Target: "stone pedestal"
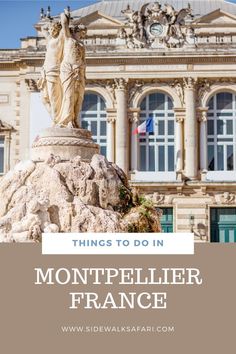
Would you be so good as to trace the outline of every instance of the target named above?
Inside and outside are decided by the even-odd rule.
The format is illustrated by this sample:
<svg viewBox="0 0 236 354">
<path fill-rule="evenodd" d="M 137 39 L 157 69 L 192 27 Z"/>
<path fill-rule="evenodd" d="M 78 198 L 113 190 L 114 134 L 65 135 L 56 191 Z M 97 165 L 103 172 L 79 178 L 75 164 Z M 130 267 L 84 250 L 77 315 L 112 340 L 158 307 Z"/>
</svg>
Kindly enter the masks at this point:
<svg viewBox="0 0 236 354">
<path fill-rule="evenodd" d="M 95 143 L 92 139 L 91 134 L 88 130 L 82 129 L 52 127 L 45 130 L 40 133 L 33 143 L 31 151 L 31 159 L 36 162 L 44 161 L 49 158 L 50 154 L 52 154 L 56 156 L 60 156 L 61 160 L 68 161 L 77 156 L 80 156 L 84 160 L 90 161 L 93 155 L 99 153 L 99 145 Z"/>
</svg>

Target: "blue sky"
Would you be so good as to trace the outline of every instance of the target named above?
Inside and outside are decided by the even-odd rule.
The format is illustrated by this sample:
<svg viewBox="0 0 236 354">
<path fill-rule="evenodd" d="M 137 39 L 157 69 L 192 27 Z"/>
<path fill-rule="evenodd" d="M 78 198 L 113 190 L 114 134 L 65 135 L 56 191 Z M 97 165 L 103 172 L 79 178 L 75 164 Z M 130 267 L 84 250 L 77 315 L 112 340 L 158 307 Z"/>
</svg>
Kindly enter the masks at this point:
<svg viewBox="0 0 236 354">
<path fill-rule="evenodd" d="M 32 0 L 27 0 L 23 1 L 19 0 L 0 0 L 0 48 L 3 49 L 12 48 L 16 48 L 20 47 L 20 39 L 29 36 L 34 36 L 36 32 L 33 25 L 39 21 L 40 17 L 40 9 L 42 8 L 47 9 L 48 6 L 51 6 L 51 14 L 56 15 L 62 12 L 68 5 L 73 10 L 98 2 L 98 0 L 70 0 L 66 1 L 62 0 L 48 0 L 44 1 Z"/>
<path fill-rule="evenodd" d="M 40 10 L 42 7 L 46 9 L 49 6 L 51 6 L 51 12 L 53 16 L 62 12 L 66 6 L 70 6 L 72 10 L 92 4 L 100 0 L 74 0 L 70 1 L 58 0 L 48 0 L 44 1 L 32 0 L 19 1 L 11 0 L 0 0 L 0 47 L 5 49 L 10 48 L 20 48 L 20 39 L 28 36 L 32 36 L 36 33 L 33 27 L 34 24 L 38 22 L 40 14 Z M 236 2 L 236 0 L 232 0 L 231 2 Z"/>
</svg>

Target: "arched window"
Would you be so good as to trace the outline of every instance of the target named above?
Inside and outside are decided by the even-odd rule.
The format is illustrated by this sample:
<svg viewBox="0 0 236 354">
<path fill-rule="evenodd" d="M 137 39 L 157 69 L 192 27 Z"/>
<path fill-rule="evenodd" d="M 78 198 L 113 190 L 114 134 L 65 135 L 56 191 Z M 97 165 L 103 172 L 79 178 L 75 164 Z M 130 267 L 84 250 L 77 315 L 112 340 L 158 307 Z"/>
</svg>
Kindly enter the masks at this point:
<svg viewBox="0 0 236 354">
<path fill-rule="evenodd" d="M 229 92 L 221 92 L 213 96 L 210 100 L 208 104 L 209 107 L 207 125 L 208 126 L 207 133 L 208 157 L 208 171 L 231 171 L 236 169 L 235 159 L 236 155 L 236 104 L 235 95 Z"/>
<path fill-rule="evenodd" d="M 141 103 L 140 124 L 149 118 L 153 118 L 154 133 L 139 134 L 140 163 L 139 164 L 140 171 L 147 171 L 170 172 L 175 170 L 174 153 L 175 155 L 174 136 L 175 132 L 174 115 L 172 99 L 168 95 L 161 93 L 152 93 L 145 97 Z"/>
<path fill-rule="evenodd" d="M 93 140 L 100 145 L 100 150 L 102 155 L 106 156 L 107 140 L 107 131 L 106 112 L 106 108 L 104 99 L 100 96 L 92 93 L 87 93 L 89 94 L 85 94 L 81 112 L 80 116 L 82 128 L 90 130 L 92 134 Z"/>
</svg>

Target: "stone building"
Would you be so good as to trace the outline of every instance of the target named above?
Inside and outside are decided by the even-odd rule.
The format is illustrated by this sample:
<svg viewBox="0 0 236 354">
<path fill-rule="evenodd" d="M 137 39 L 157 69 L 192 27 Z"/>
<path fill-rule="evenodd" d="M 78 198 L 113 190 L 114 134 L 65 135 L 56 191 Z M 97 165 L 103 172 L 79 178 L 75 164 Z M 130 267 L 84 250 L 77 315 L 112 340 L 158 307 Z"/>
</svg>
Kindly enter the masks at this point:
<svg viewBox="0 0 236 354">
<path fill-rule="evenodd" d="M 107 156 L 108 160 L 116 162 L 129 176 L 132 187 L 151 198 L 157 207 L 163 210 L 162 225 L 165 232 L 194 232 L 197 241 L 236 242 L 236 5 L 222 0 L 189 1 L 165 0 L 157 2 L 108 0 L 99 2 L 72 12 L 73 21 L 84 24 L 88 29 L 86 41 L 87 57 L 87 79 L 86 92 L 80 119 L 82 127 L 91 129 L 94 139 L 101 145 L 101 153 Z M 13 50 L 0 50 L 0 173 L 4 174 L 20 159 L 30 158 L 29 148 L 37 132 L 50 123 L 40 101 L 37 82 L 45 53 L 45 41 L 40 30 L 42 24 L 49 19 L 42 14 L 41 19 L 36 26 L 37 36 L 21 39 L 21 48 Z M 148 118 L 153 118 L 154 132 L 134 136 L 133 130 Z"/>
</svg>

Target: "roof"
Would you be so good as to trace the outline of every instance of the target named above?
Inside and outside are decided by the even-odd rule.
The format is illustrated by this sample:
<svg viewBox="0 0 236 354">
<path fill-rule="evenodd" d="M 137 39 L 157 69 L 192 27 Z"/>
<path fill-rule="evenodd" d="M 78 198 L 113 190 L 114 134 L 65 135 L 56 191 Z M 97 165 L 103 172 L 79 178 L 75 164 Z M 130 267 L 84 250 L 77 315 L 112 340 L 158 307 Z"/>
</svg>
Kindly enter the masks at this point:
<svg viewBox="0 0 236 354">
<path fill-rule="evenodd" d="M 152 3 L 155 1 L 141 0 L 103 0 L 89 6 L 81 8 L 72 12 L 72 17 L 83 17 L 97 11 L 111 17 L 121 20 L 125 18 L 121 11 L 126 9 L 129 4 L 132 10 L 140 10 L 141 6 L 149 2 Z M 177 10 L 184 8 L 187 8 L 189 3 L 190 3 L 193 10 L 193 15 L 198 18 L 219 9 L 223 10 L 225 12 L 230 13 L 236 15 L 236 4 L 231 3 L 223 0 L 161 0 L 157 1 L 164 6 L 165 2 L 171 5 Z"/>
</svg>

